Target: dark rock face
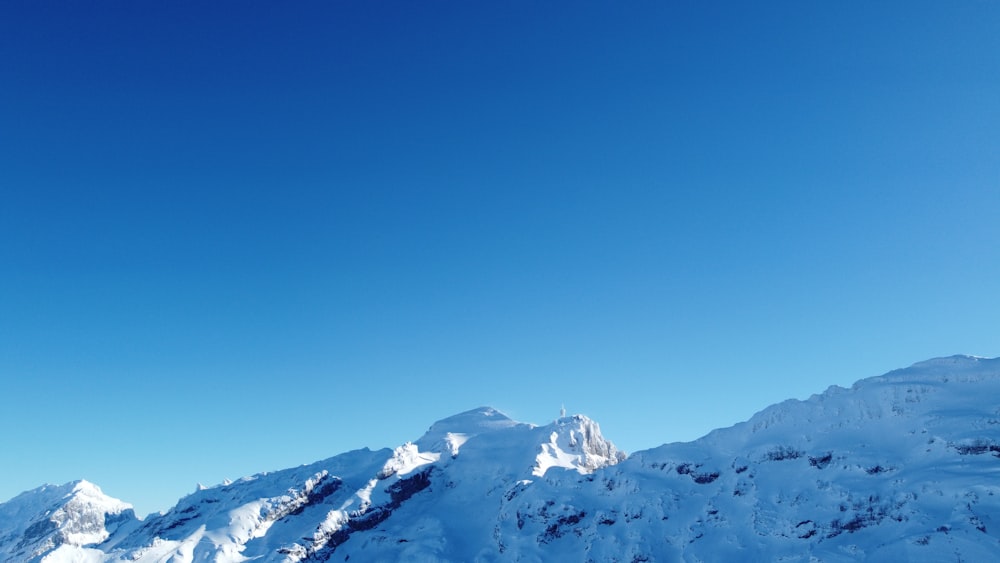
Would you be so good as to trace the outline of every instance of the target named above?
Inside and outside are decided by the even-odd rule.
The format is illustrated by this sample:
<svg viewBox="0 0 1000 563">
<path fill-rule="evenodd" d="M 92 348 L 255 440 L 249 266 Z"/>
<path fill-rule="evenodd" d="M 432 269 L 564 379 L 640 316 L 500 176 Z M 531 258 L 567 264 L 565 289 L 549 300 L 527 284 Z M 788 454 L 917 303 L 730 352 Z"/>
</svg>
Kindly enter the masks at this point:
<svg viewBox="0 0 1000 563">
<path fill-rule="evenodd" d="M 16 545 L 15 549 L 20 551 L 29 546 L 43 541 L 45 537 L 52 534 L 58 530 L 58 524 L 52 520 L 44 519 L 36 522 L 27 528 L 19 542 Z M 62 542 L 61 538 L 57 537 L 53 539 L 53 547 L 58 547 Z"/>
<path fill-rule="evenodd" d="M 327 561 L 339 547 L 349 540 L 352 534 L 374 529 L 392 516 L 395 510 L 416 494 L 430 487 L 433 468 L 429 467 L 410 476 L 402 478 L 385 487 L 384 491 L 389 494 L 390 501 L 383 505 L 371 507 L 351 517 L 347 522 L 346 526 L 336 531 L 322 547 L 311 554 L 308 559 L 318 561 Z"/>
</svg>

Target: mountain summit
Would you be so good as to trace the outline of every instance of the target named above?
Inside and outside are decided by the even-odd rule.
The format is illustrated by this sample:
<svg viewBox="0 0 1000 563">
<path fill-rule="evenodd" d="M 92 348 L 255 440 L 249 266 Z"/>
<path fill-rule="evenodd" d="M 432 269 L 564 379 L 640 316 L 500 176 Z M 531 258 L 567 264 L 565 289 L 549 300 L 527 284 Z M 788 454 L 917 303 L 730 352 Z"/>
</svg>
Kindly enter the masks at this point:
<svg viewBox="0 0 1000 563">
<path fill-rule="evenodd" d="M 47 485 L 25 492 L 4 504 L 0 504 L 0 561 L 26 561 L 34 559 L 64 545 L 72 548 L 105 542 L 114 532 L 136 520 L 131 505 L 105 495 L 98 486 L 84 480 L 80 480 L 59 486 Z"/>
<path fill-rule="evenodd" d="M 671 443 L 627 457 L 602 435 L 596 422 L 582 415 L 566 416 L 541 426 L 517 422 L 488 406 L 435 422 L 422 437 L 391 450 L 357 450 L 305 466 L 248 477 L 192 493 L 167 512 L 138 521 L 127 504 L 107 497 L 86 481 L 34 489 L 0 505 L 0 557 L 4 561 L 267 561 L 626 561 L 729 560 L 797 561 L 1000 560 L 1000 486 L 994 483 L 1000 462 L 1000 359 L 955 356 L 927 361 L 843 388 L 833 387 L 804 401 L 790 400 L 764 409 L 749 420 L 688 443 Z"/>
</svg>

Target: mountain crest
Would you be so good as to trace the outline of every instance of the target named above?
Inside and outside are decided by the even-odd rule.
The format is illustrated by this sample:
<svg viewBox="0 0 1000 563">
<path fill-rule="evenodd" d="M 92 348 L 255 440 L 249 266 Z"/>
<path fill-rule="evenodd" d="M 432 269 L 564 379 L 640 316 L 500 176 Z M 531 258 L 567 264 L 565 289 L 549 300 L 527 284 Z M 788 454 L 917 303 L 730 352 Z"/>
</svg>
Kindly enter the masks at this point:
<svg viewBox="0 0 1000 563">
<path fill-rule="evenodd" d="M 471 438 L 483 434 L 490 433 L 518 426 L 530 426 L 515 421 L 496 409 L 489 407 L 481 407 L 457 414 L 435 422 L 422 437 L 415 442 L 421 451 L 427 451 L 445 453 L 452 456 L 457 455 L 462 445 Z"/>
<path fill-rule="evenodd" d="M 579 414 L 560 418 L 543 429 L 548 432 L 548 440 L 540 445 L 540 451 L 536 457 L 532 473 L 536 476 L 544 476 L 550 468 L 557 467 L 574 470 L 582 474 L 590 473 L 597 469 L 619 463 L 626 458 L 626 454 L 618 450 L 613 443 L 603 437 L 598 424 L 590 418 Z"/>
<path fill-rule="evenodd" d="M 85 480 L 80 480 L 61 485 L 46 485 L 24 493 L 0 506 L 0 537 L 8 541 L 0 541 L 0 558 L 4 561 L 28 560 L 64 545 L 80 547 L 97 544 L 107 540 L 111 534 L 137 521 L 131 505 L 104 494 L 98 486 Z"/>
<path fill-rule="evenodd" d="M 418 560 L 423 561 L 626 561 L 731 560 L 802 561 L 1000 560 L 1000 534 L 994 516 L 1000 513 L 1000 487 L 994 484 L 1000 450 L 1000 360 L 966 357 L 936 359 L 799 400 L 790 400 L 766 408 L 747 421 L 691 442 L 668 444 L 627 457 L 601 434 L 598 423 L 582 415 L 565 416 L 541 426 L 517 422 L 488 406 L 436 421 L 422 437 L 393 449 L 358 450 L 300 467 L 255 475 L 191 493 L 168 512 L 137 522 L 130 508 L 86 481 L 38 488 L 0 505 L 0 562 L 93 563 L 293 562 Z"/>
</svg>

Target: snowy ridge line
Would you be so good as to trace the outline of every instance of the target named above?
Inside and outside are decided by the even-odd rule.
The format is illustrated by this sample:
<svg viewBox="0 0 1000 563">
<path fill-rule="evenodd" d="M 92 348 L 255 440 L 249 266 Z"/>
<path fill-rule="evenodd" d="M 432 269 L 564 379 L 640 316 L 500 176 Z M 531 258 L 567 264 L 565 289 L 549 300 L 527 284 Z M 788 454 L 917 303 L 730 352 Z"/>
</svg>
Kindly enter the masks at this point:
<svg viewBox="0 0 1000 563">
<path fill-rule="evenodd" d="M 791 400 L 765 408 L 745 422 L 712 432 L 693 442 L 668 444 L 626 456 L 601 434 L 598 423 L 580 414 L 539 426 L 517 422 L 487 406 L 437 421 L 422 437 L 391 450 L 356 450 L 305 466 L 257 475 L 193 492 L 168 511 L 139 521 L 129 505 L 104 495 L 96 486 L 83 481 L 34 489 L 0 505 L 0 562 L 88 562 L 301 561 L 615 561 L 758 560 L 777 561 L 1000 560 L 1000 482 L 1000 360 L 967 356 L 933 359 L 858 382 L 850 388 L 833 387 L 803 401 Z"/>
</svg>

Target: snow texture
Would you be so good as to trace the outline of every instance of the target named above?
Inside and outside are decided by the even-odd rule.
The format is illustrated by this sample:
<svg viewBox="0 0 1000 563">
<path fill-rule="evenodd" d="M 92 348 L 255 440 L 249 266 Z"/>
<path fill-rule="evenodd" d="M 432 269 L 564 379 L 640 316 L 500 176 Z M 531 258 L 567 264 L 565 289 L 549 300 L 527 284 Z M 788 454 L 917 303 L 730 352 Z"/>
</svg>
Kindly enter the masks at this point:
<svg viewBox="0 0 1000 563">
<path fill-rule="evenodd" d="M 715 431 L 694 442 L 668 444 L 627 457 L 601 435 L 598 423 L 578 414 L 541 426 L 519 423 L 490 408 L 475 409 L 434 423 L 423 437 L 392 450 L 357 450 L 309 465 L 250 477 L 195 491 L 167 512 L 138 521 L 129 505 L 103 495 L 97 487 L 84 481 L 32 490 L 0 505 L 0 561 L 86 562 L 303 561 L 750 561 L 1000 561 L 1000 360 L 957 356 L 932 360 L 856 383 L 849 389 L 833 387 L 804 401 L 791 400 L 766 408 L 746 422 Z"/>
</svg>

